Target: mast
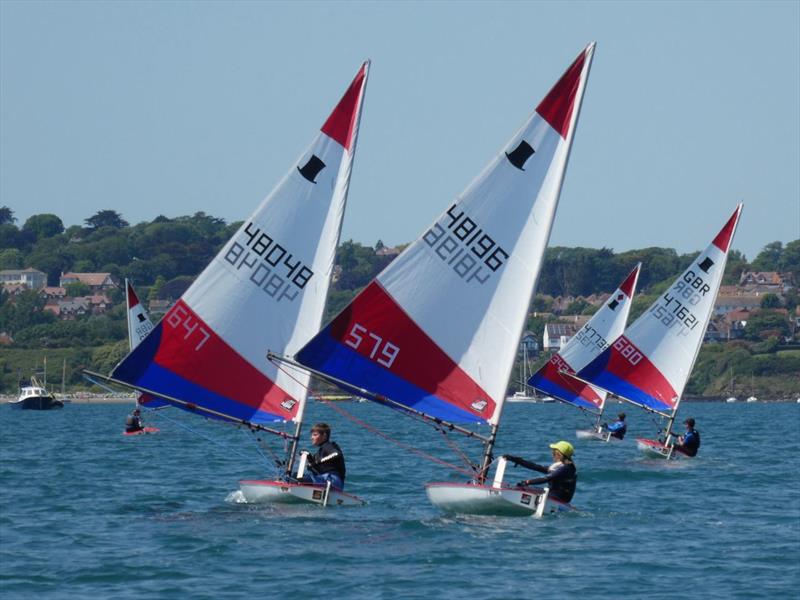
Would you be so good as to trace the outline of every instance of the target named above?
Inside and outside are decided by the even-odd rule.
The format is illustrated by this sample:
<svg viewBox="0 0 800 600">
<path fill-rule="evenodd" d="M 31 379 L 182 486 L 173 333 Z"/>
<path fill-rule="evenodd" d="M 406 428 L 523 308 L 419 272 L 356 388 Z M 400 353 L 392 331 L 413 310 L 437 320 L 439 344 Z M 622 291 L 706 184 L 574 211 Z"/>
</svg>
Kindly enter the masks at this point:
<svg viewBox="0 0 800 600">
<path fill-rule="evenodd" d="M 277 432 L 288 441 L 286 463 L 293 463 L 302 426 L 309 376 L 291 378 L 263 359 L 267 349 L 293 353 L 319 329 L 323 315 L 354 161 L 369 62 L 362 65 L 314 137 L 286 174 L 237 230 L 148 336 L 112 370 L 112 379 L 167 400 L 191 412 L 209 414 L 273 434 L 277 431 L 254 423 L 294 423 L 294 434 Z M 130 328 L 138 331 L 135 319 Z"/>
<path fill-rule="evenodd" d="M 130 308 L 131 310 L 130 301 L 130 286 L 128 278 L 125 278 L 125 287 L 126 309 L 126 322 L 128 334 L 129 346 L 129 351 L 133 350 L 135 346 L 131 325 Z"/>
<path fill-rule="evenodd" d="M 309 395 L 305 392 L 299 399 L 299 405 L 294 419 L 295 425 L 294 435 L 287 452 L 285 471 L 286 475 L 291 475 L 296 458 L 300 438 L 304 422 L 304 415 Z M 354 126 L 351 141 L 353 153 L 357 144 L 363 110 L 362 109 L 365 100 L 371 62 L 368 58 L 362 65 L 363 77 L 354 117 Z M 341 231 L 343 224 L 343 219 L 339 219 L 336 230 L 334 248 L 338 248 L 341 236 Z M 342 213 L 346 209 L 348 186 L 344 192 L 342 200 Z"/>
<path fill-rule="evenodd" d="M 562 165 L 558 172 L 558 182 L 553 200 L 552 213 L 549 220 L 543 228 L 543 244 L 539 261 L 539 266 L 536 270 L 530 287 L 522 326 L 518 331 L 516 341 L 519 346 L 524 329 L 525 319 L 537 286 L 546 247 L 549 240 L 560 194 L 568 165 L 570 155 L 585 92 L 591 70 L 596 42 L 591 42 L 584 50 L 578 60 L 582 58 L 585 64 L 585 73 L 583 67 L 577 79 L 577 88 L 574 98 L 573 110 L 567 123 L 561 123 L 566 126 L 566 134 L 564 141 L 566 150 Z M 482 464 L 482 475 L 485 476 L 485 472 L 492 460 L 493 449 L 505 401 L 503 396 L 490 422 L 492 428 L 490 439 L 485 448 Z M 551 96 L 565 79 L 566 73 L 539 106 L 537 112 L 550 100 Z"/>
<path fill-rule="evenodd" d="M 478 477 L 483 480 L 490 463 L 509 384 L 514 374 L 522 333 L 549 239 L 595 45 L 585 47 L 516 133 L 480 174 L 456 197 L 423 233 L 358 294 L 355 299 L 293 357 L 313 373 L 321 373 L 345 389 L 362 390 L 359 395 L 485 441 Z M 454 423 L 486 423 L 492 431 L 484 438 Z"/>
</svg>

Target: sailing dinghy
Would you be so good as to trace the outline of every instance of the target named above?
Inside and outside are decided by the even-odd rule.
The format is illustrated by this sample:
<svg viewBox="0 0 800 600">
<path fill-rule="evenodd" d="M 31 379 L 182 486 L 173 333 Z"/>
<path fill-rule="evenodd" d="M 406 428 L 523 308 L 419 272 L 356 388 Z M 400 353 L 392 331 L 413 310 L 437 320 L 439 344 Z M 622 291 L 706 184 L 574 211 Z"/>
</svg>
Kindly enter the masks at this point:
<svg viewBox="0 0 800 600">
<path fill-rule="evenodd" d="M 469 484 L 432 483 L 427 486 L 428 498 L 439 507 L 456 512 L 533 514 L 566 509 L 568 505 L 546 499 L 545 489 L 513 489 L 502 482 L 505 460 L 500 458 L 499 476 L 487 486 L 487 477 L 510 375 L 553 221 L 594 49 L 593 43 L 582 52 L 508 144 L 437 220 L 295 356 L 296 362 L 349 391 L 434 424 L 442 433 L 459 432 L 484 443 L 483 460 L 464 471 L 474 480 Z M 467 429 L 456 423 L 491 426 L 488 437 Z"/>
<path fill-rule="evenodd" d="M 246 426 L 253 431 L 273 434 L 285 441 L 286 460 L 275 460 L 281 474 L 274 479 L 240 481 L 241 493 L 247 502 L 304 502 L 339 505 L 362 505 L 361 499 L 330 487 L 295 482 L 293 471 L 307 397 L 308 375 L 287 373 L 264 359 L 268 349 L 294 353 L 319 330 L 345 207 L 369 65 L 366 61 L 308 149 L 228 242 L 162 320 L 114 370 L 107 379 L 162 398 L 188 412 Z M 272 428 L 272 424 L 293 422 L 293 434 Z"/>
<path fill-rule="evenodd" d="M 139 300 L 131 282 L 126 277 L 125 281 L 126 297 L 126 309 L 129 345 L 129 351 L 134 350 L 154 328 L 153 324 L 144 306 Z M 166 406 L 170 404 L 148 394 L 140 393 L 136 400 L 136 407 L 145 406 L 150 409 Z M 137 431 L 124 431 L 123 434 L 127 436 L 140 435 L 158 433 L 161 429 L 151 426 L 147 426 Z"/>
<path fill-rule="evenodd" d="M 740 203 L 724 226 L 709 245 L 657 300 L 609 347 L 578 373 L 579 379 L 605 390 L 624 400 L 666 419 L 665 440 L 637 439 L 637 446 L 648 457 L 669 459 L 686 456 L 675 448 L 675 441 L 671 432 L 684 390 L 697 357 L 712 312 L 724 271 L 729 250 L 743 208 Z"/>
<path fill-rule="evenodd" d="M 596 440 L 607 442 L 614 439 L 607 430 L 603 430 L 601 423 L 607 397 L 607 393 L 579 380 L 570 377 L 588 364 L 614 340 L 623 332 L 626 324 L 641 266 L 639 262 L 606 302 L 580 330 L 531 377 L 528 384 L 566 404 L 573 406 L 592 416 L 596 420 L 593 429 L 576 431 L 576 438 Z"/>
</svg>

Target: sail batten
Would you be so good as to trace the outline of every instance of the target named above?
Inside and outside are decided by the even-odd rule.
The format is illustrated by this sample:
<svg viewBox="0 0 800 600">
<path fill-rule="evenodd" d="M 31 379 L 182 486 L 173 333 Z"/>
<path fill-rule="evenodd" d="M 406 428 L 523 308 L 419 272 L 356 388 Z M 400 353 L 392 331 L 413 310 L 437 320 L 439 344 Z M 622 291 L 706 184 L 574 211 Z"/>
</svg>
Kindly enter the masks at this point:
<svg viewBox="0 0 800 600">
<path fill-rule="evenodd" d="M 181 401 L 180 407 L 192 411 L 194 406 L 234 420 L 256 424 L 286 421 L 302 422 L 309 378 L 306 373 L 290 377 L 265 360 L 267 350 L 295 353 L 320 327 L 347 197 L 369 66 L 364 63 L 310 145 L 282 179 L 141 344 L 114 369 L 112 377 Z"/>
<path fill-rule="evenodd" d="M 498 155 L 414 242 L 368 285 L 337 317 L 295 355 L 299 363 L 433 416 L 451 421 L 495 425 L 499 418 L 518 343 L 550 233 L 594 45 L 587 47 L 540 106 L 541 112 L 534 112 Z"/>
</svg>

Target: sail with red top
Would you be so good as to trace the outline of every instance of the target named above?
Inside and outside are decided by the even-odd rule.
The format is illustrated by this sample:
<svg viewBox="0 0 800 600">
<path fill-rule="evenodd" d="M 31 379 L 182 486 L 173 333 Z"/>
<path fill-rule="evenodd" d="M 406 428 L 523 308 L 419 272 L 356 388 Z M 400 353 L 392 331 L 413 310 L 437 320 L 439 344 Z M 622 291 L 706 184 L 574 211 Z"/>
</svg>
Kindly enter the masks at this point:
<svg viewBox="0 0 800 600">
<path fill-rule="evenodd" d="M 579 377 L 633 403 L 669 416 L 674 415 L 690 375 L 711 316 L 724 271 L 732 239 L 743 208 L 740 203 L 712 242 L 653 304 L 603 352 L 577 373 Z"/>
<path fill-rule="evenodd" d="M 450 421 L 497 424 L 518 344 L 550 234 L 594 50 L 592 43 L 577 58 L 515 135 L 482 172 L 403 253 L 379 274 L 339 315 L 295 355 L 298 362 L 315 371 L 430 416 Z"/>
<path fill-rule="evenodd" d="M 151 333 L 114 369 L 111 378 L 184 403 L 181 407 L 228 419 L 255 424 L 285 421 L 301 421 L 309 377 L 305 374 L 288 374 L 266 360 L 267 350 L 295 353 L 320 327 L 347 197 L 369 65 L 365 62 L 307 150 L 228 242 Z"/>
<path fill-rule="evenodd" d="M 603 411 L 607 393 L 579 380 L 569 377 L 570 374 L 575 374 L 587 365 L 623 332 L 626 324 L 641 266 L 640 262 L 630 273 L 604 304 L 583 327 L 528 380 L 529 385 L 561 401 L 598 414 Z"/>
</svg>

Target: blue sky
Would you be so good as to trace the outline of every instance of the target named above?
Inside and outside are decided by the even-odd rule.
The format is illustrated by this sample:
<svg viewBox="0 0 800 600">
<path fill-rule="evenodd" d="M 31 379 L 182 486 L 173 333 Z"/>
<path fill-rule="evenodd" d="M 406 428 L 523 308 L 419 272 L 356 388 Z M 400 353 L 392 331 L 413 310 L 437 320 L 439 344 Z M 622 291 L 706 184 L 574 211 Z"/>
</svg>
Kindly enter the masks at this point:
<svg viewBox="0 0 800 600">
<path fill-rule="evenodd" d="M 705 247 L 740 200 L 746 204 L 734 246 L 752 260 L 767 242 L 800 239 L 800 2 L 401 2 L 197 2 L 20 2 L 0 1 L 0 204 L 13 208 L 20 224 L 31 215 L 51 211 L 73 226 L 102 209 L 116 209 L 131 223 L 204 211 L 231 221 L 244 219 L 291 166 L 310 141 L 364 59 L 373 61 L 342 239 L 393 245 L 414 240 L 505 144 L 587 42 L 597 41 L 597 49 L 550 244 L 625 250 L 659 245 L 687 252 Z"/>
</svg>

